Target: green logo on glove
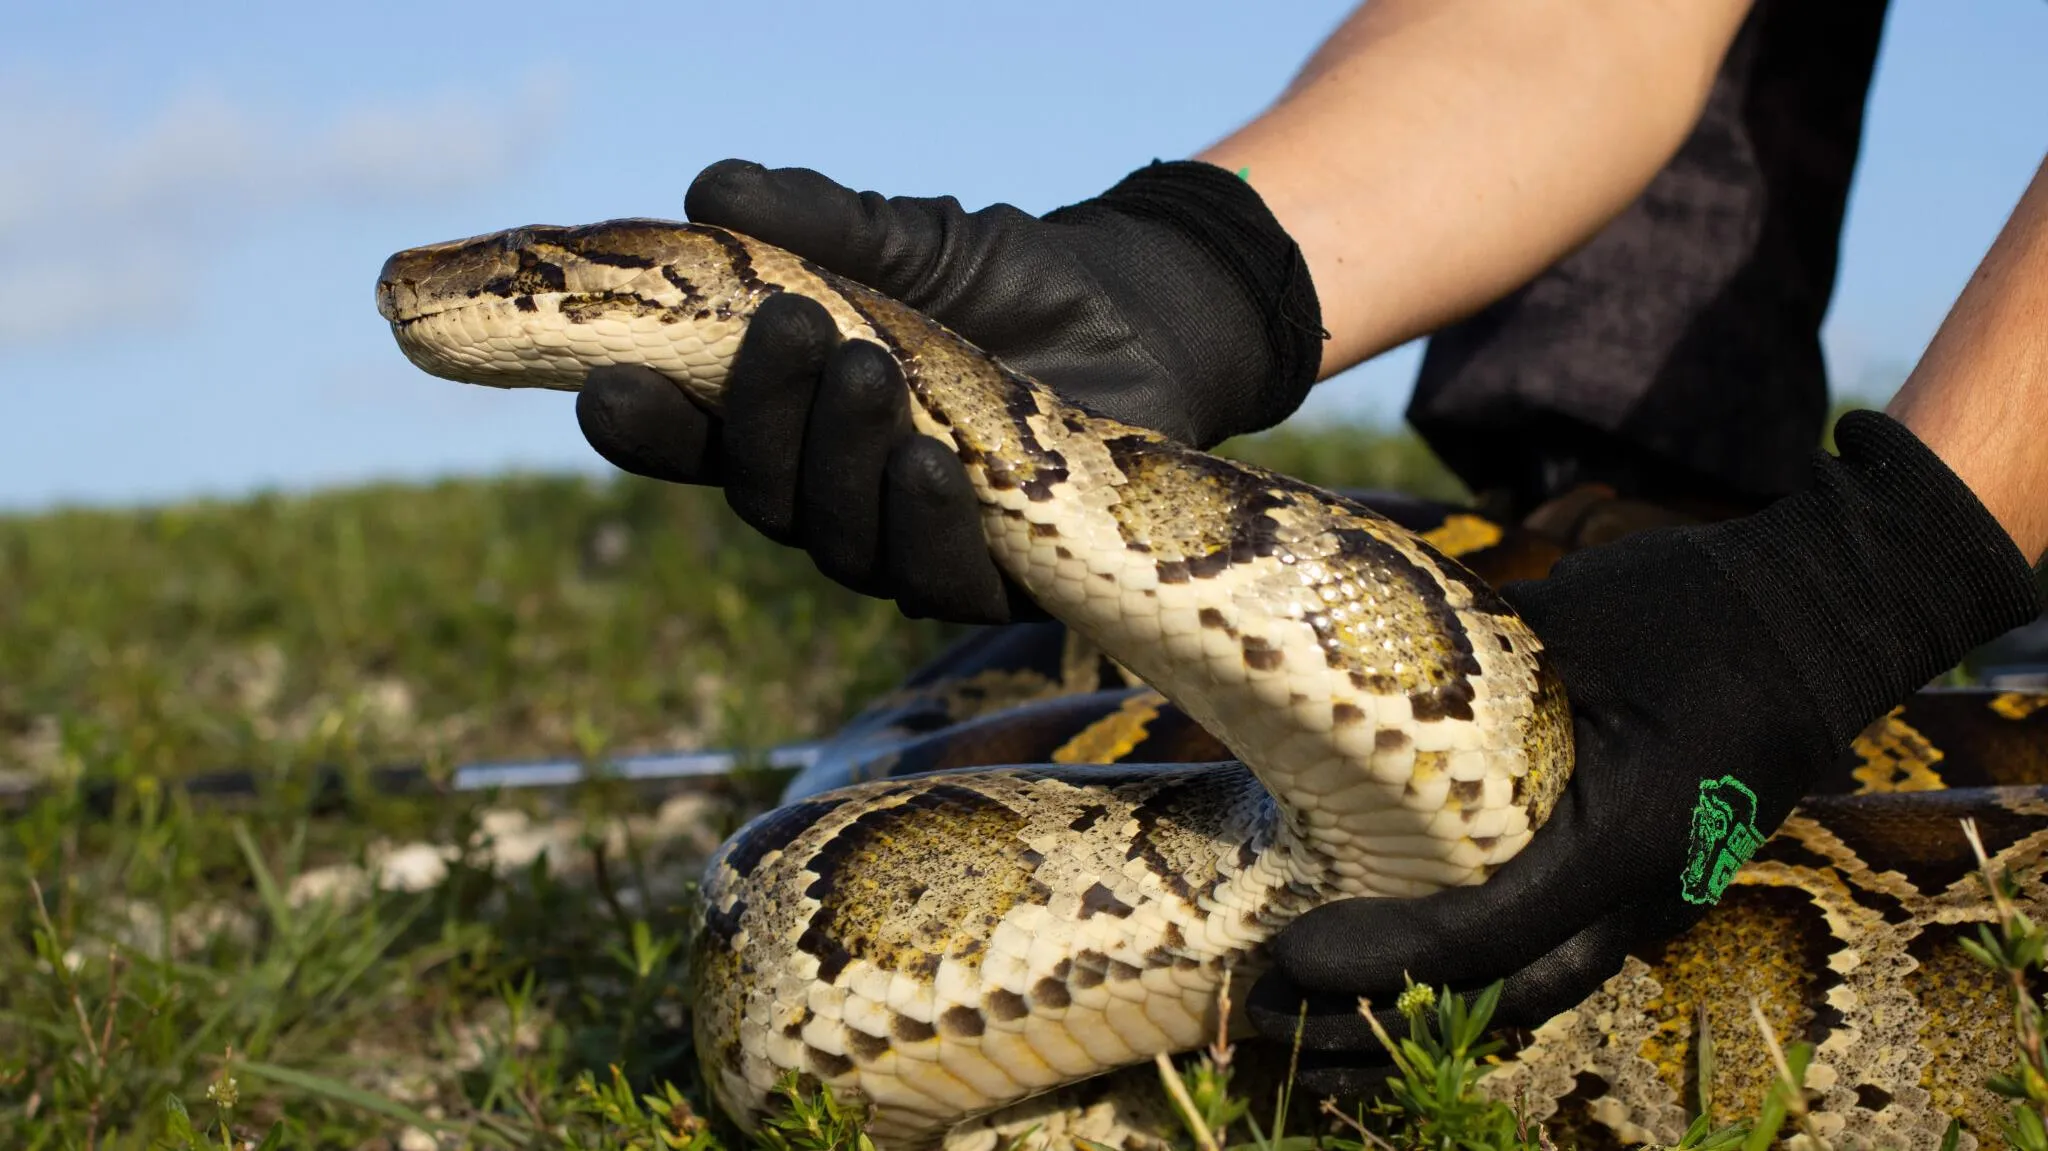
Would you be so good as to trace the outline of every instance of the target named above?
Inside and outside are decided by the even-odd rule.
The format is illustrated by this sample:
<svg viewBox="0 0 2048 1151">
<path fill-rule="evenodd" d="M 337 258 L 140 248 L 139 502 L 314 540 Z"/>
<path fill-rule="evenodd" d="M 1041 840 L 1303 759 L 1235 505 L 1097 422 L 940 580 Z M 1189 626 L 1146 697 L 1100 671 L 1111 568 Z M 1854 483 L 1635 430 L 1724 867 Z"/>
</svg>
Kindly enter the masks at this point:
<svg viewBox="0 0 2048 1151">
<path fill-rule="evenodd" d="M 1757 802 L 1754 792 L 1730 775 L 1716 780 L 1702 780 L 1692 818 L 1687 864 L 1681 878 L 1682 897 L 1693 904 L 1708 905 L 1718 902 L 1739 868 L 1750 859 L 1766 838 L 1756 826 Z"/>
</svg>

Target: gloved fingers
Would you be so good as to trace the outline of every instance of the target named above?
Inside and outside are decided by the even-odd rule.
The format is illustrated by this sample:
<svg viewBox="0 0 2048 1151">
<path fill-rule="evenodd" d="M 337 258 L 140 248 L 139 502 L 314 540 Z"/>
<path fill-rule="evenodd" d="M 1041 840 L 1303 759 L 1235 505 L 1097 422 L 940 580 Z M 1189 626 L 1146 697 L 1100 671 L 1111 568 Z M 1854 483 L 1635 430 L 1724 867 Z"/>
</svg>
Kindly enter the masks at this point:
<svg viewBox="0 0 2048 1151">
<path fill-rule="evenodd" d="M 747 160 L 724 160 L 707 167 L 693 181 L 685 197 L 685 210 L 691 221 L 722 226 L 789 250 L 837 273 L 920 307 L 913 291 L 946 241 L 939 215 L 947 207 L 959 215 L 957 203 L 903 198 L 892 200 L 875 193 L 858 193 L 815 171 L 802 168 L 770 169 Z"/>
<path fill-rule="evenodd" d="M 1630 949 L 1649 939 L 1659 938 L 1682 928 L 1676 925 L 1667 931 L 1647 928 L 1633 910 L 1625 907 L 1588 926 L 1531 963 L 1507 977 L 1493 1019 L 1495 1025 L 1534 1029 L 1559 1013 L 1576 1006 L 1622 968 Z"/>
<path fill-rule="evenodd" d="M 991 556 L 981 526 L 982 510 L 962 464 L 950 449 L 929 437 L 913 435 L 888 457 L 882 529 L 889 581 L 901 610 L 910 617 L 990 624 L 1011 622 L 1010 593 Z"/>
<path fill-rule="evenodd" d="M 1262 1011 L 1252 1008 L 1254 1021 L 1268 1040 L 1292 1042 L 1296 1018 L 1300 1019 L 1301 1045 L 1295 1091 L 1308 1097 L 1356 1100 L 1377 1094 L 1396 1067 L 1357 1005 L 1357 998 L 1321 993 L 1299 993 L 1283 986 Z M 1488 1030 L 1535 1027 L 1580 1003 L 1620 967 L 1636 937 L 1624 916 L 1616 915 L 1580 933 L 1530 966 L 1506 979 Z M 1412 1025 L 1390 1002 L 1373 1004 L 1373 1017 L 1396 1043 L 1410 1037 Z M 1291 1016 L 1275 1009 L 1283 998 L 1305 999 L 1310 1006 L 1305 1016 Z M 1338 998 L 1348 999 L 1353 1009 L 1347 1014 L 1333 1009 Z M 1439 1026 L 1433 1009 L 1424 1019 L 1432 1027 Z M 1454 992 L 1470 1001 L 1473 991 Z"/>
<path fill-rule="evenodd" d="M 1376 1001 L 1400 994 L 1407 977 L 1430 985 L 1479 986 L 1521 970 L 1612 909 L 1624 893 L 1603 864 L 1605 844 L 1581 832 L 1583 825 L 1570 793 L 1530 844 L 1482 884 L 1449 888 L 1420 898 L 1362 898 L 1341 900 L 1312 909 L 1277 935 L 1270 946 L 1278 968 L 1301 988 L 1370 996 Z"/>
<path fill-rule="evenodd" d="M 823 574 L 863 594 L 886 596 L 891 592 L 881 538 L 886 466 L 892 452 L 914 435 L 906 388 L 898 364 L 882 347 L 864 340 L 842 343 L 827 362 L 812 406 L 803 450 L 796 514 L 806 548 Z M 986 552 L 978 536 L 973 547 Z"/>
<path fill-rule="evenodd" d="M 692 402 L 674 382 L 646 366 L 606 366 L 591 371 L 575 403 L 578 423 L 589 444 L 605 459 L 623 471 L 658 480 L 691 484 L 717 484 L 721 478 L 719 421 Z"/>
<path fill-rule="evenodd" d="M 795 543 L 799 536 L 797 499 L 807 427 L 819 380 L 827 360 L 841 342 L 836 326 L 822 305 L 806 297 L 786 293 L 772 296 L 758 307 L 733 362 L 726 387 L 722 451 L 727 502 L 744 521 L 778 542 Z"/>
<path fill-rule="evenodd" d="M 1290 1047 L 1299 1040 L 1301 1055 L 1298 1089 L 1319 1096 L 1354 1097 L 1382 1082 L 1391 1069 L 1391 1060 L 1371 1023 L 1359 1009 L 1359 995 L 1301 990 L 1276 969 L 1263 975 L 1246 1001 L 1247 1013 L 1263 1039 Z M 1621 968 L 1630 948 L 1650 935 L 1634 913 L 1624 910 L 1610 914 L 1506 978 L 1488 1030 L 1506 1027 L 1534 1028 L 1578 1004 Z M 1374 1021 L 1397 1043 L 1411 1034 L 1411 1025 L 1391 997 L 1370 1001 Z M 1470 1000 L 1473 990 L 1454 991 Z M 1434 1010 L 1425 1018 L 1435 1027 Z"/>
<path fill-rule="evenodd" d="M 1248 1017 L 1264 1039 L 1291 1048 L 1298 1038 L 1303 1052 L 1333 1053 L 1356 1061 L 1385 1062 L 1387 1058 L 1369 1022 L 1359 1010 L 1360 995 L 1326 991 L 1306 991 L 1291 982 L 1280 971 L 1267 971 L 1254 985 L 1245 1005 Z M 1408 1035 L 1408 1023 L 1397 1011 L 1393 997 L 1372 1002 L 1374 1016 L 1396 1041 Z"/>
</svg>

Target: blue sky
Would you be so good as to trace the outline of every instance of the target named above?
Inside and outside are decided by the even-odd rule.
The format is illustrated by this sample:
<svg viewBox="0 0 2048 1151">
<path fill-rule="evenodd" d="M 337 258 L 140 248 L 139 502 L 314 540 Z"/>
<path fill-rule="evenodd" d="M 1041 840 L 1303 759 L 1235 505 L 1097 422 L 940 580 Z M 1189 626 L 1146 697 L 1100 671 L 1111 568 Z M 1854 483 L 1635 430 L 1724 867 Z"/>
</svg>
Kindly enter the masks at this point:
<svg viewBox="0 0 2048 1151">
<path fill-rule="evenodd" d="M 702 3 L 571 5 L 512 0 L 496 4 L 70 4 L 15 7 L 0 57 L 0 508 L 148 501 L 363 480 L 523 468 L 601 468 L 577 433 L 567 396 L 473 390 L 422 376 L 402 360 L 374 311 L 370 287 L 383 256 L 401 247 L 519 224 L 680 213 L 681 192 L 702 165 L 728 155 L 814 167 L 855 186 L 1044 209 L 1094 193 L 1145 160 L 1193 153 L 1265 106 L 1349 2 L 1233 3 Z M 2048 5 L 2038 0 L 1897 0 L 1879 68 L 1827 343 L 1840 386 L 1881 397 L 1912 363 L 2048 146 Z M 1397 415 L 1416 360 L 1405 348 L 1321 388 L 1309 411 Z"/>
</svg>

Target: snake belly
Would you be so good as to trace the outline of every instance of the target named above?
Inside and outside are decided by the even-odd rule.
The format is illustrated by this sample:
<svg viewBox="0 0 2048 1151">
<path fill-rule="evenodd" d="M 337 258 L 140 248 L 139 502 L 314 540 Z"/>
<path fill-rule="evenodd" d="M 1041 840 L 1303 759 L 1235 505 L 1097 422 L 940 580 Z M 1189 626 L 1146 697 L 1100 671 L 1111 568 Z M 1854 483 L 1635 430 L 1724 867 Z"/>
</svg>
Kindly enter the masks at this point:
<svg viewBox="0 0 2048 1151">
<path fill-rule="evenodd" d="M 1409 896 L 1482 880 L 1526 843 L 1554 805 L 1573 761 L 1567 703 L 1534 635 L 1484 583 L 1394 522 L 1318 487 L 1201 452 L 1078 408 L 907 306 L 770 246 L 715 227 L 627 219 L 577 228 L 530 227 L 398 253 L 381 270 L 377 302 L 407 357 L 433 375 L 490 386 L 574 389 L 598 365 L 645 364 L 714 414 L 748 319 L 768 295 L 793 291 L 821 303 L 845 337 L 878 342 L 902 365 L 915 429 L 955 451 L 978 494 L 986 540 L 997 563 L 1045 609 L 1213 732 L 1240 762 L 1149 769 L 1048 765 L 878 781 L 780 807 L 739 830 L 708 863 L 693 971 L 696 1044 L 710 1091 L 743 1128 L 757 1125 L 787 1074 L 870 1107 L 869 1133 L 885 1147 L 929 1146 L 969 1119 L 1214 1035 L 1219 984 L 1259 968 L 1264 940 L 1312 905 L 1348 896 Z"/>
</svg>

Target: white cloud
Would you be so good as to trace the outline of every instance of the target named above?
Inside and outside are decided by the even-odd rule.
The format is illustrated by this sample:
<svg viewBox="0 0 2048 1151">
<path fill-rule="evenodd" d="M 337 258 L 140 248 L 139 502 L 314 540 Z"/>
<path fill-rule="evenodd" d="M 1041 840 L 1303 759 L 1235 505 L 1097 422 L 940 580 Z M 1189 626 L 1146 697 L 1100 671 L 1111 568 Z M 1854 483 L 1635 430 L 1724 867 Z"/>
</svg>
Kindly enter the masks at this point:
<svg viewBox="0 0 2048 1151">
<path fill-rule="evenodd" d="M 30 84 L 0 81 L 0 347 L 145 324 L 174 306 L 180 270 L 202 262 L 252 218 L 321 204 L 416 203 L 504 178 L 547 130 L 547 93 L 534 84 L 513 93 L 441 93 L 354 107 L 310 123 L 207 88 L 182 91 L 136 122 L 123 123 L 101 107 L 64 103 L 62 83 Z"/>
</svg>

